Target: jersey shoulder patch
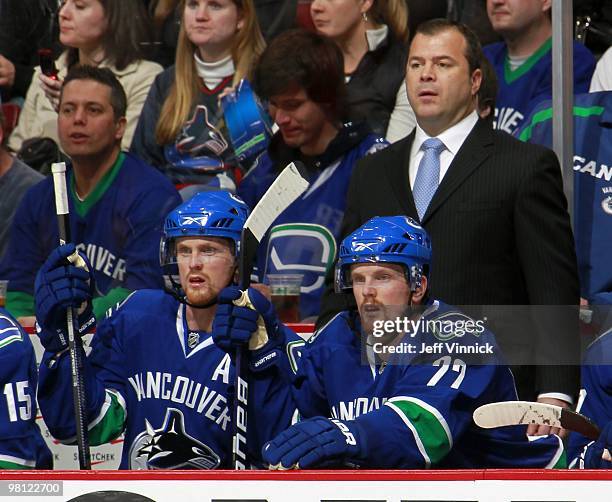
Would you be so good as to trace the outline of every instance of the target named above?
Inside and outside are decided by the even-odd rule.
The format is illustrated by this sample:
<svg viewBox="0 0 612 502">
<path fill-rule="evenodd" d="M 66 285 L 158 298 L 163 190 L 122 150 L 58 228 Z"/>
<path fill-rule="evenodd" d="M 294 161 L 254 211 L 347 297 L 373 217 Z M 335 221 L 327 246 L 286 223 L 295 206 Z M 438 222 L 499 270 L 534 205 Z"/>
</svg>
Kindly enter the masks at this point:
<svg viewBox="0 0 612 502">
<path fill-rule="evenodd" d="M 13 343 L 18 342 L 22 342 L 24 339 L 24 332 L 15 321 L 4 313 L 0 313 L 0 350 Z"/>
</svg>

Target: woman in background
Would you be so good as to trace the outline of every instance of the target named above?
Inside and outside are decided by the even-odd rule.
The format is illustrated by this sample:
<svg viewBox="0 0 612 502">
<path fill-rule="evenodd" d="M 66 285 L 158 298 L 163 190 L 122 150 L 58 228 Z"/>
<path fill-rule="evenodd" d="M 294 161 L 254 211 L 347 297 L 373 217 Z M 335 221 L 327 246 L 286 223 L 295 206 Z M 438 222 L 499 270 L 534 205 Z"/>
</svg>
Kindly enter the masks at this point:
<svg viewBox="0 0 612 502">
<path fill-rule="evenodd" d="M 36 137 L 49 137 L 58 142 L 57 127 L 57 106 L 63 79 L 69 68 L 78 63 L 109 68 L 116 76 L 124 88 L 128 101 L 126 130 L 121 147 L 126 150 L 130 145 L 140 112 L 154 78 L 163 69 L 160 65 L 143 59 L 142 45 L 148 38 L 148 16 L 141 0 L 64 0 L 59 11 L 60 42 L 68 49 L 55 61 L 55 71 L 44 76 L 40 67 L 36 68 L 17 126 L 9 138 L 9 147 L 14 151 L 18 151 L 25 140 Z"/>
<path fill-rule="evenodd" d="M 317 32 L 334 40 L 343 53 L 345 75 L 347 86 L 349 119 L 353 121 L 367 121 L 374 132 L 393 142 L 408 135 L 416 123 L 413 112 L 408 102 L 404 81 L 407 52 L 408 28 L 408 12 L 405 0 L 314 0 L 311 5 L 311 14 Z"/>
<path fill-rule="evenodd" d="M 177 184 L 210 184 L 210 173 L 218 173 L 233 163 L 233 152 L 227 138 L 222 131 L 222 113 L 218 100 L 243 78 L 250 76 L 255 62 L 264 47 L 264 41 L 258 25 L 252 0 L 181 0 L 180 7 L 182 14 L 175 64 L 156 77 L 142 112 L 131 148 L 132 152 L 164 171 Z M 219 188 L 233 188 L 228 178 L 217 177 Z"/>
</svg>

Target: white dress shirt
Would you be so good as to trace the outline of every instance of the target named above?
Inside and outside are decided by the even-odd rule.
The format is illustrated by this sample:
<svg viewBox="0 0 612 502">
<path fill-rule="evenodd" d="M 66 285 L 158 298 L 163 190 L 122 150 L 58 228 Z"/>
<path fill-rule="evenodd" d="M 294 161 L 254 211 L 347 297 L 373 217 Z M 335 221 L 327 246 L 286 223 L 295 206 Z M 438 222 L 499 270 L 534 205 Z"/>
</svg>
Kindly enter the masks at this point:
<svg viewBox="0 0 612 502">
<path fill-rule="evenodd" d="M 436 137 L 444 143 L 445 149 L 440 154 L 440 177 L 439 182 L 441 182 L 455 156 L 461 147 L 463 143 L 479 119 L 476 111 L 474 111 L 457 123 L 437 136 Z M 409 172 L 410 187 L 413 188 L 419 165 L 424 153 L 421 147 L 424 141 L 431 137 L 417 124 L 416 127 L 415 138 L 410 151 Z"/>
</svg>

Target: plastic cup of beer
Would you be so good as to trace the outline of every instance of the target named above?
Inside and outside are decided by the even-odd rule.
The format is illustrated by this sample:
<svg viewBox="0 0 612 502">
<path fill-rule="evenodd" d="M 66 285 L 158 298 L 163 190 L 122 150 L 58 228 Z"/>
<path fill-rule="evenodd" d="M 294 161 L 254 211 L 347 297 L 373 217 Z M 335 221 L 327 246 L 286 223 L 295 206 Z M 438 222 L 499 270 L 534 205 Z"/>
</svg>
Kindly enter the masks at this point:
<svg viewBox="0 0 612 502">
<path fill-rule="evenodd" d="M 303 277 L 303 274 L 268 274 L 267 276 L 269 283 L 272 303 L 275 308 L 278 318 L 285 323 L 296 323 L 300 321 L 299 306 L 300 289 Z"/>
<path fill-rule="evenodd" d="M 8 280 L 0 280 L 0 307 L 4 307 L 6 298 L 8 284 Z"/>
</svg>

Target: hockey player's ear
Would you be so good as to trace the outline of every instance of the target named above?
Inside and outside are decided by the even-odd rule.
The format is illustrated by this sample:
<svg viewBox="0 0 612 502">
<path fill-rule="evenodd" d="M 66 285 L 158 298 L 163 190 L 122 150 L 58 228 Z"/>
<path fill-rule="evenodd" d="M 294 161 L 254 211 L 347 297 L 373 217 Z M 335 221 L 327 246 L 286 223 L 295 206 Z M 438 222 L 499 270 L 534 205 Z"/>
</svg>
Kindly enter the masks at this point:
<svg viewBox="0 0 612 502">
<path fill-rule="evenodd" d="M 428 282 L 427 278 L 424 274 L 421 278 L 421 283 L 419 287 L 412 293 L 412 304 L 417 305 L 422 303 L 426 293 L 427 289 Z"/>
</svg>

